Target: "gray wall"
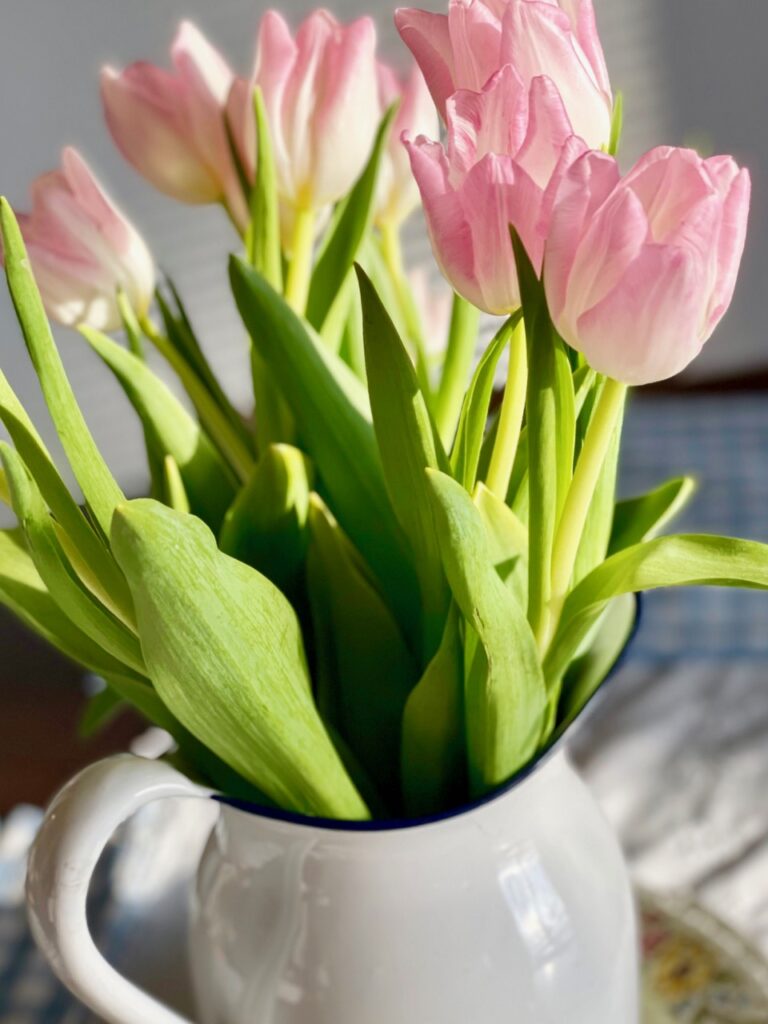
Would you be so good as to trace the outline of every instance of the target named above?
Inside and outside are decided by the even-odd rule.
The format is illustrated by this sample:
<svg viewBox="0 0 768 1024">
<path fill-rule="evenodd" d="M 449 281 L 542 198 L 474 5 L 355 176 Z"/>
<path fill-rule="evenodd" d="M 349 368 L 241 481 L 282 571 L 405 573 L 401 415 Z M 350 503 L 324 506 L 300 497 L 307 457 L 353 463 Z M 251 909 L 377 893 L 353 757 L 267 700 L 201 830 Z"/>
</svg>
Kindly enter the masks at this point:
<svg viewBox="0 0 768 1024">
<path fill-rule="evenodd" d="M 59 148 L 69 142 L 81 147 L 150 241 L 160 264 L 170 270 L 180 283 L 212 357 L 238 400 L 248 401 L 246 361 L 243 340 L 226 293 L 224 256 L 233 243 L 228 224 L 216 210 L 191 211 L 159 196 L 117 157 L 102 123 L 97 87 L 97 68 L 106 61 L 121 64 L 141 56 L 162 63 L 176 22 L 185 14 L 195 19 L 239 68 L 249 67 L 260 6 L 247 0 L 85 0 L 0 0 L 0 189 L 22 208 L 28 181 L 56 163 Z M 736 152 L 755 172 L 755 199 L 750 248 L 734 309 L 696 369 L 699 374 L 763 364 L 762 269 L 766 262 L 765 185 L 768 168 L 768 134 L 761 119 L 767 103 L 763 48 L 768 31 L 768 2 L 759 0 L 598 0 L 600 21 L 615 85 L 627 92 L 626 158 L 634 157 L 654 143 L 696 140 L 713 149 Z M 145 476 L 140 437 L 121 395 L 74 334 L 60 332 L 63 354 L 93 431 L 128 489 L 140 487 Z M 46 426 L 35 384 L 3 289 L 0 295 L 0 362 L 42 428 Z M 377 5 L 384 49 L 394 55 L 403 52 L 390 23 L 391 3 Z M 362 9 L 359 0 L 339 0 L 331 6 L 345 16 Z M 291 0 L 282 6 L 294 14 L 314 5 Z M 442 0 L 432 0 L 429 7 L 442 8 Z"/>
</svg>

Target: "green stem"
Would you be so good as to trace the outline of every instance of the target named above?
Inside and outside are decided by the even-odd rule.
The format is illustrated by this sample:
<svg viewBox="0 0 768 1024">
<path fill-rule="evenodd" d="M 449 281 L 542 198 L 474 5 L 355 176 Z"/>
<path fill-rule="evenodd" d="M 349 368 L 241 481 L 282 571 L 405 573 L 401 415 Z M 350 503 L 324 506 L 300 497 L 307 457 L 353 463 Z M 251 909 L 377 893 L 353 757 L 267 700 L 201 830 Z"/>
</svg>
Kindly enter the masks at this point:
<svg viewBox="0 0 768 1024">
<path fill-rule="evenodd" d="M 520 440 L 526 402 L 528 379 L 527 343 L 524 319 L 520 318 L 511 335 L 509 367 L 497 432 L 486 481 L 487 487 L 505 502 L 508 491 Z"/>
<path fill-rule="evenodd" d="M 553 549 L 550 630 L 550 637 L 556 627 L 566 599 L 591 503 L 625 400 L 627 386 L 607 377 L 595 409 L 581 451 L 556 534 Z"/>
<path fill-rule="evenodd" d="M 427 350 L 421 319 L 408 283 L 404 265 L 399 224 L 388 220 L 380 226 L 381 247 L 383 257 L 394 287 L 400 312 L 407 336 L 414 350 L 417 374 L 422 391 L 429 404 L 432 398 Z"/>
<path fill-rule="evenodd" d="M 206 431 L 241 481 L 248 481 L 255 464 L 254 457 L 204 384 L 167 337 L 163 335 L 148 316 L 143 316 L 140 323 L 145 336 L 175 371 L 188 394 Z"/>
<path fill-rule="evenodd" d="M 449 447 L 455 434 L 477 344 L 480 313 L 478 309 L 455 293 L 449 336 L 441 379 L 435 402 L 435 421 L 444 444 Z"/>
<path fill-rule="evenodd" d="M 285 298 L 289 305 L 301 316 L 305 315 L 311 281 L 316 222 L 316 211 L 310 207 L 297 210 L 291 249 L 291 255 L 285 291 Z"/>
</svg>

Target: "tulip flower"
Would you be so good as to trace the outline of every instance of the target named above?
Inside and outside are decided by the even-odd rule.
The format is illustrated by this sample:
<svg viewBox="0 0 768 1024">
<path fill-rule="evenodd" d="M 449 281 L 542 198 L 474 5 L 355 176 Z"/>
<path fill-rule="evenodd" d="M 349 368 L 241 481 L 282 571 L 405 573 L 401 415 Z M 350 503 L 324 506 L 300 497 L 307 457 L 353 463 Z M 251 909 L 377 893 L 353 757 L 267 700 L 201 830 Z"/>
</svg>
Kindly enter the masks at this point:
<svg viewBox="0 0 768 1024">
<path fill-rule="evenodd" d="M 415 66 L 406 82 L 402 83 L 395 72 L 382 62 L 378 69 L 382 112 L 399 99 L 400 106 L 392 128 L 389 145 L 380 170 L 377 222 L 401 225 L 419 205 L 419 191 L 413 176 L 407 152 L 402 141 L 403 133 L 436 137 L 439 133 L 439 123 L 438 114 L 421 71 Z"/>
<path fill-rule="evenodd" d="M 160 191 L 183 202 L 195 204 L 224 203 L 241 229 L 247 224 L 247 206 L 232 157 L 225 127 L 226 104 L 233 81 L 233 74 L 223 58 L 193 24 L 183 22 L 171 47 L 172 72 L 145 62 L 136 63 L 119 72 L 107 66 L 101 73 L 101 91 L 108 126 L 115 142 L 127 161 Z"/>
<path fill-rule="evenodd" d="M 58 322 L 70 326 L 86 324 L 96 329 L 108 331 L 116 329 L 122 324 L 116 301 L 118 290 L 122 290 L 139 317 L 147 313 L 154 290 L 154 268 L 152 259 L 142 238 L 105 193 L 84 160 L 73 148 L 63 151 L 61 168 L 37 179 L 31 187 L 32 213 L 18 217 L 34 274 L 49 315 Z"/>
<path fill-rule="evenodd" d="M 697 356 L 730 305 L 744 248 L 750 198 L 750 176 L 729 157 L 701 158 L 691 150 L 661 147 L 644 156 L 623 180 L 614 159 L 595 152 L 585 154 L 570 167 L 561 184 L 547 242 L 544 277 L 550 311 L 559 332 L 571 346 L 583 353 L 595 370 L 626 384 L 639 385 L 664 380 L 682 371 Z"/>
<path fill-rule="evenodd" d="M 451 0 L 448 16 L 417 9 L 399 9 L 396 14 L 397 28 L 421 67 L 439 109 L 445 116 L 448 98 L 459 89 L 481 90 L 493 74 L 506 64 L 511 64 L 527 87 L 537 76 L 546 75 L 553 80 L 561 95 L 574 131 L 592 147 L 599 148 L 609 142 L 612 116 L 612 94 L 605 61 L 597 30 L 592 0 Z"/>
<path fill-rule="evenodd" d="M 252 84 L 261 87 L 269 120 L 282 199 L 298 209 L 321 208 L 345 196 L 359 176 L 371 152 L 380 111 L 375 53 L 376 33 L 373 21 L 366 17 L 344 26 L 327 11 L 318 9 L 301 24 L 294 37 L 282 16 L 273 10 L 265 13 L 260 26 Z"/>
<path fill-rule="evenodd" d="M 557 90 L 549 79 L 539 77 L 528 90 L 513 68 L 506 65 L 481 92 L 459 91 L 447 103 L 448 149 L 425 138 L 406 140 L 414 174 L 421 192 L 428 228 L 438 264 L 456 291 L 474 305 L 491 314 L 506 315 L 520 307 L 520 295 L 509 225 L 515 226 L 536 268 L 541 267 L 551 200 L 564 169 L 586 146 L 574 136 Z"/>
</svg>

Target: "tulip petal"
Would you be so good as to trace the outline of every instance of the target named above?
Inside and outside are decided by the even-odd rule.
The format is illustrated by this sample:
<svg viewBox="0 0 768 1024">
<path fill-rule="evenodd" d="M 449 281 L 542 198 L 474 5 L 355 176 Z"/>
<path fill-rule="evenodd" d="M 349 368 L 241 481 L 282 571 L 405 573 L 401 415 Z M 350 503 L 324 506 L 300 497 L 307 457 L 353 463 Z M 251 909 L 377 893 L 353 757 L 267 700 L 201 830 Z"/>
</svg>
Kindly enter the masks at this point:
<svg viewBox="0 0 768 1024">
<path fill-rule="evenodd" d="M 573 136 L 573 130 L 561 97 L 553 81 L 545 76 L 538 76 L 531 82 L 529 116 L 525 140 L 517 153 L 517 160 L 526 170 L 541 188 L 547 188 L 560 158 L 566 141 Z"/>
<path fill-rule="evenodd" d="M 568 16 L 577 39 L 591 66 L 600 87 L 610 97 L 611 91 L 610 81 L 604 54 L 597 29 L 596 18 L 592 0 L 559 0 L 559 6 Z"/>
<path fill-rule="evenodd" d="M 445 116 L 447 100 L 455 90 L 453 46 L 452 47 L 447 16 L 410 8 L 399 8 L 395 14 L 396 26 L 404 42 L 411 51 L 423 73 L 438 110 Z"/>
<path fill-rule="evenodd" d="M 465 173 L 477 162 L 489 153 L 516 156 L 526 136 L 529 117 L 528 91 L 514 69 L 508 65 L 490 79 L 483 91 L 459 90 L 449 100 L 447 106 L 448 141 L 451 166 Z"/>
<path fill-rule="evenodd" d="M 478 91 L 482 90 L 491 78 L 503 65 L 501 58 L 501 20 L 490 5 L 476 0 L 452 0 L 449 10 L 448 21 L 453 54 L 454 78 L 457 87 Z"/>
<path fill-rule="evenodd" d="M 603 301 L 578 319 L 578 346 L 594 370 L 631 385 L 641 385 L 667 379 L 682 371 L 700 352 L 703 342 L 695 327 L 701 322 L 702 298 L 697 261 L 686 251 L 670 246 L 648 245 L 624 275 L 621 281 Z"/>
<path fill-rule="evenodd" d="M 717 245 L 718 278 L 708 313 L 708 331 L 710 335 L 726 312 L 733 298 L 739 269 L 745 246 L 751 194 L 751 179 L 748 170 L 740 170 L 728 193 L 723 210 Z"/>
</svg>

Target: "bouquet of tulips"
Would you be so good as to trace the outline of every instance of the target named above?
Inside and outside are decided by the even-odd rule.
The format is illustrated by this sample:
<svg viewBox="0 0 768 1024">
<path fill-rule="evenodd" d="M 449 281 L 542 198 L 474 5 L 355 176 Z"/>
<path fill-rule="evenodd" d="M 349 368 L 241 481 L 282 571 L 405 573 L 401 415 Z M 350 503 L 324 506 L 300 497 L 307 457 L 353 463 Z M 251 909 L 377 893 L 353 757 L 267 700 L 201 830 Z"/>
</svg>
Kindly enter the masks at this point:
<svg viewBox="0 0 768 1024">
<path fill-rule="evenodd" d="M 694 489 L 685 476 L 633 500 L 615 500 L 619 442 L 628 386 L 662 380 L 682 370 L 701 349 L 730 304 L 744 244 L 751 181 L 730 157 L 701 158 L 691 150 L 659 147 L 623 175 L 617 162 L 622 104 L 612 94 L 590 0 L 451 0 L 448 15 L 400 9 L 396 25 L 420 66 L 405 80 L 377 60 L 372 20 L 341 24 L 325 10 L 310 15 L 294 34 L 279 13 L 263 16 L 252 77 L 240 78 L 193 26 L 183 25 L 172 47 L 170 71 L 144 63 L 102 73 L 102 92 L 108 127 L 125 158 L 154 186 L 183 203 L 220 203 L 234 226 L 230 275 L 255 397 L 252 416 L 235 409 L 212 372 L 181 298 L 168 279 L 158 289 L 149 249 L 74 150 L 32 187 L 32 212 L 18 217 L 2 202 L 3 266 L 26 346 L 84 503 L 76 501 L 6 378 L 0 375 L 0 416 L 14 447 L 3 443 L 0 494 L 19 522 L 0 536 L 0 599 L 37 633 L 106 681 L 88 714 L 92 725 L 127 704 L 173 736 L 177 763 L 227 794 L 310 815 L 357 820 L 437 813 L 493 791 L 544 752 L 578 715 L 615 664 L 633 627 L 637 591 L 696 584 L 768 588 L 768 547 L 743 540 L 659 534 Z M 152 497 L 127 501 L 88 431 L 52 338 L 47 316 L 73 327 L 114 374 L 143 426 Z M 408 275 L 401 250 L 401 225 L 421 202 L 439 268 L 452 287 L 452 313 L 442 336 L 438 301 Z M 475 362 L 481 313 L 499 317 L 496 334 Z M 179 380 L 174 392 L 152 368 L 163 359 Z"/>
</svg>

